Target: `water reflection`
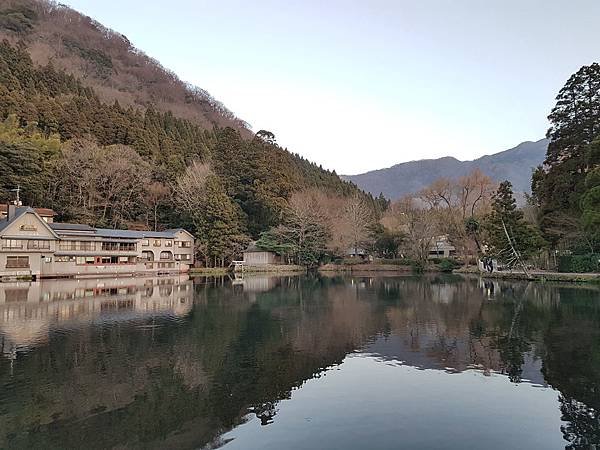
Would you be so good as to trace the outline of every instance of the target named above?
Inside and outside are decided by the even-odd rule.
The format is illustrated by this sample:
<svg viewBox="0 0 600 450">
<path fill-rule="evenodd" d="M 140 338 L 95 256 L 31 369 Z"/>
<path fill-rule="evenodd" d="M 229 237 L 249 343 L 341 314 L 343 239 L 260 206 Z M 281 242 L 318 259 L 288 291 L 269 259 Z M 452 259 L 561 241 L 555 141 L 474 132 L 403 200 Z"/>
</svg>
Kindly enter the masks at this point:
<svg viewBox="0 0 600 450">
<path fill-rule="evenodd" d="M 5 358 L 0 360 L 0 448 L 196 448 L 200 447 L 263 448 L 359 448 L 367 441 L 370 448 L 389 448 L 401 427 L 405 445 L 414 448 L 435 448 L 434 431 L 447 433 L 443 448 L 466 448 L 478 443 L 489 448 L 587 448 L 600 442 L 600 292 L 598 288 L 443 277 L 426 278 L 253 277 L 237 280 L 225 278 L 169 279 L 68 280 L 36 284 L 0 285 L 0 330 Z M 479 429 L 452 433 L 458 422 L 474 425 L 488 411 L 502 417 Z M 401 422 L 390 422 L 390 417 L 403 417 Z M 426 422 L 434 433 L 421 430 Z M 379 430 L 374 436 L 365 427 Z"/>
<path fill-rule="evenodd" d="M 162 278 L 136 278 L 51 280 L 40 282 L 24 282 L 4 283 L 0 285 L 0 347 L 3 355 L 15 358 L 18 351 L 25 351 L 33 347 L 47 342 L 51 331 L 69 329 L 92 323 L 106 323 L 112 321 L 123 321 L 147 317 L 168 316 L 182 317 L 189 312 L 192 306 L 192 282 L 187 278 L 164 277 Z"/>
</svg>

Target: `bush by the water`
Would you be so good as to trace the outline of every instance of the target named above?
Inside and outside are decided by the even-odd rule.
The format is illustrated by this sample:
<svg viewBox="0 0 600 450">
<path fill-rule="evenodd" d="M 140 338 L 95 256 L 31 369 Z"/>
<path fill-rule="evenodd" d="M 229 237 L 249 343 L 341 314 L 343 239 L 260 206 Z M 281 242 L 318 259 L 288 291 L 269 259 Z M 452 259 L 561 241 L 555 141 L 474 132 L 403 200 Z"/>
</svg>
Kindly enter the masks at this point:
<svg viewBox="0 0 600 450">
<path fill-rule="evenodd" d="M 596 272 L 600 270 L 600 254 L 589 254 L 585 255 L 567 255 L 559 257 L 558 272 L 575 273 L 579 273 Z"/>
<path fill-rule="evenodd" d="M 443 272 L 451 272 L 459 266 L 458 262 L 452 259 L 446 258 L 444 258 L 439 261 L 438 265 L 439 269 Z"/>
</svg>

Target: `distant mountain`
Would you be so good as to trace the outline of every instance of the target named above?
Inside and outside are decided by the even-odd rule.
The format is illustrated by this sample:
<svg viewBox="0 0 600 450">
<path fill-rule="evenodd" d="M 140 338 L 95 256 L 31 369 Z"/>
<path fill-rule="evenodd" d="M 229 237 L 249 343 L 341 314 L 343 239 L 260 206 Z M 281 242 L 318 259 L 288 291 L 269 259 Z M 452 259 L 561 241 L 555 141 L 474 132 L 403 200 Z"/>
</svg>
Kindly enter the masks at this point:
<svg viewBox="0 0 600 450">
<path fill-rule="evenodd" d="M 513 148 L 493 155 L 487 155 L 472 161 L 460 161 L 453 157 L 447 157 L 414 161 L 398 164 L 388 168 L 367 172 L 362 174 L 341 177 L 356 184 L 360 188 L 377 196 L 381 192 L 390 199 L 398 199 L 404 195 L 417 192 L 440 177 L 456 178 L 464 175 L 477 168 L 496 181 L 509 180 L 513 184 L 514 192 L 520 193 L 530 192 L 532 170 L 543 162 L 548 144 L 548 139 L 543 139 L 536 142 L 524 142 Z"/>
</svg>

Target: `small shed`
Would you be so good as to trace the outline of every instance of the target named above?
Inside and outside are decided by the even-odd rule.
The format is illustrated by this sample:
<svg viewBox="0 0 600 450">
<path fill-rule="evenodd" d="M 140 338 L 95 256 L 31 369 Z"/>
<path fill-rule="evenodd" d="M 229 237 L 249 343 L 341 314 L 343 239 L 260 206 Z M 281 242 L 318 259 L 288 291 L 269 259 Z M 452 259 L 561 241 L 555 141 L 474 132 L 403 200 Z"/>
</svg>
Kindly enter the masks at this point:
<svg viewBox="0 0 600 450">
<path fill-rule="evenodd" d="M 249 245 L 247 249 L 243 251 L 243 258 L 244 264 L 249 265 L 257 265 L 280 264 L 281 262 L 281 257 L 275 253 L 270 251 L 266 251 L 258 247 L 255 241 Z"/>
<path fill-rule="evenodd" d="M 451 258 L 456 256 L 456 249 L 454 245 L 450 242 L 447 235 L 437 236 L 432 244 L 429 249 L 428 259 L 441 258 Z"/>
</svg>

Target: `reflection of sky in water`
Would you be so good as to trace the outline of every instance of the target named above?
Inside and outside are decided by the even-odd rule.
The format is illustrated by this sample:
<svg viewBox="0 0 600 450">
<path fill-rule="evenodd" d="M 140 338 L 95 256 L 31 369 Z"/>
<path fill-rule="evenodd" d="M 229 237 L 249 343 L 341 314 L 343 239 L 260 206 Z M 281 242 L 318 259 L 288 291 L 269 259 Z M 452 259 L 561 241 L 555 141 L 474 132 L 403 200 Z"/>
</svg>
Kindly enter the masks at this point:
<svg viewBox="0 0 600 450">
<path fill-rule="evenodd" d="M 495 374 L 487 376 L 476 370 L 453 373 L 437 370 L 422 370 L 363 354 L 353 354 L 319 378 L 307 381 L 303 387 L 293 392 L 291 400 L 284 400 L 277 405 L 277 417 L 275 422 L 263 427 L 257 417 L 221 437 L 223 443 L 232 439 L 224 448 L 228 450 L 241 449 L 287 449 L 290 435 L 294 436 L 294 448 L 311 449 L 391 449 L 395 448 L 418 449 L 564 449 L 560 431 L 561 423 L 556 391 L 526 383 L 511 384 L 506 376 Z"/>
</svg>

